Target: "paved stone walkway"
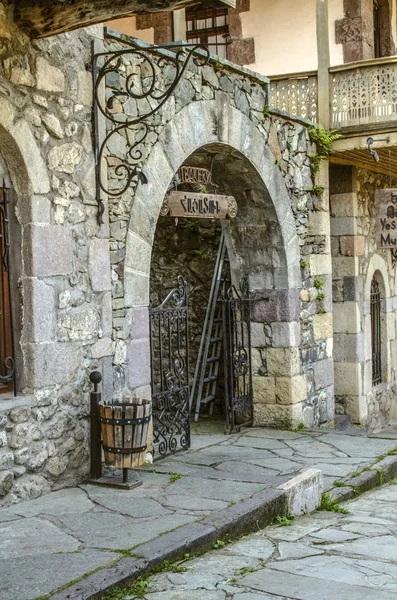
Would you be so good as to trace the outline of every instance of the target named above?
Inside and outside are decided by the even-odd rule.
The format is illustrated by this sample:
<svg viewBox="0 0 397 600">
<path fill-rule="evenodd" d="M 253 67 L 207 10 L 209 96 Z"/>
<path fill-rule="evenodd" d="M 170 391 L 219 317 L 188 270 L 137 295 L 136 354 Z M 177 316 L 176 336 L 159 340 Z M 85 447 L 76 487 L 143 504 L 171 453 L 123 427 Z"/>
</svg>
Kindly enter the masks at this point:
<svg viewBox="0 0 397 600">
<path fill-rule="evenodd" d="M 361 430 L 351 430 L 348 434 L 331 431 L 297 432 L 251 429 L 229 437 L 201 429 L 201 433 L 193 436 L 192 449 L 139 471 L 137 475 L 143 482 L 142 487 L 129 491 L 87 485 L 51 493 L 41 498 L 0 510 L 0 600 L 31 600 L 51 592 L 77 578 L 120 558 L 122 550 L 131 549 L 164 533 L 201 518 L 268 487 L 281 484 L 309 466 L 322 469 L 326 488 L 336 479 L 343 478 L 375 462 L 378 456 L 397 446 L 396 435 L 391 431 L 385 438 L 368 438 Z M 260 558 L 266 559 L 273 554 L 273 547 L 267 539 L 268 554 L 262 549 L 259 558 L 242 543 L 244 558 L 228 549 L 225 556 L 231 556 L 226 571 L 211 575 L 212 583 L 221 573 L 223 577 L 243 567 L 257 568 Z M 340 520 L 336 515 L 316 517 L 327 525 Z M 222 590 L 205 594 L 207 600 L 226 597 Z M 275 531 L 274 535 L 292 535 L 297 526 Z M 285 553 L 300 551 L 296 549 L 285 546 Z M 382 577 L 386 580 L 391 576 L 388 570 Z M 392 513 L 390 503 L 387 510 Z"/>
<path fill-rule="evenodd" d="M 162 573 L 149 578 L 144 597 L 148 600 L 394 600 L 397 596 L 397 485 L 386 485 L 342 505 L 349 510 L 348 516 L 331 512 L 317 512 L 305 517 L 297 518 L 291 526 L 271 526 L 255 534 L 245 537 L 233 544 L 228 544 L 201 557 L 174 565 L 174 572 Z M 124 599 L 133 600 L 136 596 L 128 592 Z"/>
</svg>

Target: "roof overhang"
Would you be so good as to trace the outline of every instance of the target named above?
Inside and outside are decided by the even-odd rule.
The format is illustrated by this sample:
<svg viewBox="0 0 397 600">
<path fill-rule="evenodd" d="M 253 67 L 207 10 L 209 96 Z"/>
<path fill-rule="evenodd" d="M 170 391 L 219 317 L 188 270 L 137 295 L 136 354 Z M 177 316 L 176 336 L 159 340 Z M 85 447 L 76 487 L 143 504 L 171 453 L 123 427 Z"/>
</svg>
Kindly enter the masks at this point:
<svg viewBox="0 0 397 600">
<path fill-rule="evenodd" d="M 234 8 L 237 0 L 202 0 L 198 2 L 194 0 L 53 0 L 14 0 L 15 10 L 15 21 L 19 28 L 32 38 L 42 38 L 66 32 L 71 30 L 96 24 L 136 14 L 171 11 L 176 10 L 195 4 L 200 3 L 217 8 L 225 7 Z"/>
</svg>

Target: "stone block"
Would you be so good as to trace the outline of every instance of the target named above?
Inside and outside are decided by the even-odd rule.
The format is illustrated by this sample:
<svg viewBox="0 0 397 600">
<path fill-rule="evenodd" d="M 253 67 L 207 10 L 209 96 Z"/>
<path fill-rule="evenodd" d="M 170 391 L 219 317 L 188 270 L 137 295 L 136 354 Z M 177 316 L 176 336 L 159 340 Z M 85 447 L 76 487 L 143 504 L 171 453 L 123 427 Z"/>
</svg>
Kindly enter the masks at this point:
<svg viewBox="0 0 397 600">
<path fill-rule="evenodd" d="M 320 506 L 323 489 L 323 480 L 321 470 L 310 468 L 299 474 L 277 488 L 285 492 L 287 497 L 289 512 L 296 516 L 300 516 L 314 511 Z"/>
<path fill-rule="evenodd" d="M 36 67 L 37 89 L 50 92 L 65 92 L 65 75 L 61 70 L 51 64 L 41 56 L 39 56 L 36 61 Z"/>
<path fill-rule="evenodd" d="M 150 273 L 152 247 L 149 243 L 133 232 L 129 230 L 127 234 L 125 268 L 133 270 L 137 272 L 146 274 Z"/>
<path fill-rule="evenodd" d="M 143 306 L 149 306 L 149 288 L 150 278 L 148 275 L 140 274 L 126 268 L 125 271 L 125 283 L 124 281 L 125 289 L 125 303 L 126 307 Z"/>
<path fill-rule="evenodd" d="M 150 369 L 150 346 L 149 339 L 142 339 L 138 340 L 130 340 L 127 344 L 127 365 L 126 382 L 128 387 L 132 389 L 150 384 L 151 380 Z"/>
<path fill-rule="evenodd" d="M 280 404 L 295 404 L 304 401 L 307 397 L 307 379 L 305 375 L 299 375 L 291 377 L 276 377 L 276 402 Z"/>
<path fill-rule="evenodd" d="M 262 323 L 257 323 L 253 322 L 251 325 L 251 343 L 252 347 L 257 348 L 262 348 L 267 347 L 268 343 L 265 331 L 265 325 Z"/>
<path fill-rule="evenodd" d="M 36 279 L 25 279 L 23 283 L 23 342 L 38 342 L 49 341 L 53 339 L 55 335 L 55 293 L 53 287 L 46 285 L 43 281 Z"/>
<path fill-rule="evenodd" d="M 112 334 L 112 297 L 111 292 L 104 292 L 102 300 L 101 325 L 102 333 L 103 337 L 110 337 Z"/>
<path fill-rule="evenodd" d="M 352 423 L 357 425 L 366 426 L 367 422 L 368 413 L 367 398 L 361 395 L 353 395 L 344 397 L 346 413 L 351 417 Z"/>
<path fill-rule="evenodd" d="M 50 183 L 46 166 L 32 132 L 26 121 L 20 119 L 10 128 L 10 133 L 14 139 L 22 155 L 23 160 L 28 172 L 30 183 L 32 186 L 32 191 L 36 194 L 47 194 L 50 190 Z M 16 169 L 21 167 L 15 165 Z"/>
<path fill-rule="evenodd" d="M 28 225 L 24 230 L 23 236 L 26 247 L 31 247 L 31 252 L 26 254 L 25 267 L 27 276 L 44 277 L 58 275 L 68 275 L 72 270 L 72 247 L 71 232 L 67 229 L 61 226 L 56 225 L 52 226 Z"/>
<path fill-rule="evenodd" d="M 347 256 L 362 256 L 365 251 L 365 238 L 362 236 L 340 236 L 340 251 L 342 255 Z"/>
<path fill-rule="evenodd" d="M 317 361 L 313 363 L 313 370 L 315 390 L 319 390 L 326 387 L 332 386 L 334 383 L 334 364 L 333 359 L 324 359 L 326 360 Z"/>
<path fill-rule="evenodd" d="M 351 363 L 343 362 L 345 363 L 335 362 L 334 366 L 335 378 L 335 394 L 338 396 L 357 396 L 361 394 L 361 387 L 362 369 L 361 364 L 350 362 Z"/>
<path fill-rule="evenodd" d="M 21 202 L 19 208 L 20 220 L 22 224 L 35 223 L 49 224 L 51 220 L 51 205 L 50 201 L 47 197 L 39 195 L 34 195 L 31 200 L 31 202 Z"/>
<path fill-rule="evenodd" d="M 320 235 L 330 236 L 330 217 L 329 212 L 321 211 L 311 211 L 309 214 L 308 230 L 308 234 L 317 236 Z"/>
<path fill-rule="evenodd" d="M 331 213 L 336 217 L 358 217 L 358 207 L 357 194 L 354 192 L 348 192 L 350 193 L 331 194 L 330 197 Z"/>
<path fill-rule="evenodd" d="M 83 70 L 78 72 L 77 77 L 77 103 L 88 106 L 91 106 L 93 102 L 93 84 L 92 75 L 89 71 Z"/>
<path fill-rule="evenodd" d="M 330 254 L 312 254 L 309 259 L 310 269 L 310 273 L 313 277 L 332 273 L 332 267 L 331 258 Z"/>
<path fill-rule="evenodd" d="M 26 381 L 30 388 L 40 388 L 56 384 L 58 385 L 70 383 L 76 378 L 79 367 L 82 365 L 82 350 L 80 344 L 70 343 L 63 343 L 47 342 L 38 344 L 29 343 L 25 345 L 25 359 Z"/>
<path fill-rule="evenodd" d="M 332 313 L 323 313 L 313 315 L 313 333 L 315 342 L 322 339 L 332 338 L 333 334 L 333 324 Z"/>
<path fill-rule="evenodd" d="M 113 341 L 109 338 L 100 338 L 91 348 L 91 354 L 92 358 L 97 359 L 103 358 L 105 356 L 111 356 L 113 353 Z"/>
<path fill-rule="evenodd" d="M 253 409 L 253 422 L 254 426 L 262 426 L 283 429 L 296 428 L 302 421 L 302 404 L 298 403 L 293 405 L 269 404 L 254 404 Z"/>
<path fill-rule="evenodd" d="M 357 220 L 349 217 L 337 217 L 335 218 L 331 218 L 331 236 L 356 235 L 357 231 Z"/>
<path fill-rule="evenodd" d="M 149 336 L 149 312 L 148 307 L 134 307 L 132 310 L 132 314 L 130 335 L 131 339 L 135 340 L 140 339 L 147 339 Z"/>
<path fill-rule="evenodd" d="M 48 165 L 50 170 L 70 174 L 74 172 L 82 157 L 83 149 L 77 142 L 69 142 L 53 147 L 48 154 Z"/>
<path fill-rule="evenodd" d="M 270 376 L 279 376 L 279 377 L 296 375 L 300 373 L 301 367 L 299 348 L 295 347 L 296 348 L 268 348 L 266 352 L 268 372 Z"/>
<path fill-rule="evenodd" d="M 344 301 L 360 301 L 363 299 L 364 289 L 363 276 L 351 276 L 343 277 L 343 295 Z"/>
<path fill-rule="evenodd" d="M 261 404 L 273 404 L 276 402 L 275 389 L 275 378 L 273 377 L 253 376 L 253 402 Z"/>
<path fill-rule="evenodd" d="M 293 290 L 280 289 L 278 290 L 271 290 L 255 291 L 252 293 L 251 310 L 251 320 L 254 322 L 264 323 L 298 321 L 300 314 L 300 302 L 298 290 L 292 289 Z"/>
<path fill-rule="evenodd" d="M 334 358 L 335 362 L 345 362 L 350 363 L 355 362 L 360 362 L 364 361 L 364 333 L 352 334 L 338 333 L 340 334 L 334 334 Z"/>
<path fill-rule="evenodd" d="M 88 262 L 88 270 L 91 281 L 92 289 L 96 292 L 111 291 L 111 273 L 110 260 L 109 241 L 106 239 L 96 238 L 92 238 L 90 242 Z"/>
<path fill-rule="evenodd" d="M 6 496 L 11 489 L 13 484 L 14 476 L 12 472 L 13 471 L 4 471 L 0 472 L 0 497 L 2 497 Z"/>
<path fill-rule="evenodd" d="M 334 333 L 359 333 L 361 330 L 361 322 L 359 305 L 354 302 L 346 302 L 342 303 L 335 303 L 333 309 L 333 325 Z"/>
<path fill-rule="evenodd" d="M 273 323 L 271 324 L 272 336 L 272 343 L 273 347 L 292 347 L 299 346 L 301 341 L 300 334 L 301 336 L 300 323 L 295 321 L 296 322 L 289 322 Z"/>
</svg>

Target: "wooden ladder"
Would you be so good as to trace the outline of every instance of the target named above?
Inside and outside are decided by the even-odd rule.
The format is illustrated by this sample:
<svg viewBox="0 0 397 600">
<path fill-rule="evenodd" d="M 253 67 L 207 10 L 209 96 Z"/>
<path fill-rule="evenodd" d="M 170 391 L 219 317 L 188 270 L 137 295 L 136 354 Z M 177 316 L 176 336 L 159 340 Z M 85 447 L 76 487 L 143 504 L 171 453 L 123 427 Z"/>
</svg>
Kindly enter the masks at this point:
<svg viewBox="0 0 397 600">
<path fill-rule="evenodd" d="M 212 414 L 215 400 L 223 345 L 223 332 L 222 301 L 225 291 L 230 284 L 230 269 L 225 240 L 222 232 L 215 266 L 200 345 L 190 399 L 190 406 L 192 406 L 195 399 L 196 388 L 197 390 L 194 421 L 198 421 L 201 405 L 210 404 L 208 413 Z"/>
</svg>

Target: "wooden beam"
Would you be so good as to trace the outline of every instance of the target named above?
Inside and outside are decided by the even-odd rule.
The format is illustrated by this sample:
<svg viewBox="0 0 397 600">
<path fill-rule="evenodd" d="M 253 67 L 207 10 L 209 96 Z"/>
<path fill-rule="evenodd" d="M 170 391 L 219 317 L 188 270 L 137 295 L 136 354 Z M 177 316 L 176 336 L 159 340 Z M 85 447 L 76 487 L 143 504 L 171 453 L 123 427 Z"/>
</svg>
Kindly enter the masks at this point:
<svg viewBox="0 0 397 600">
<path fill-rule="evenodd" d="M 14 0 L 15 8 L 15 21 L 19 28 L 32 38 L 40 38 L 55 35 L 79 28 L 101 23 L 109 20 L 121 18 L 136 14 L 141 14 L 153 12 L 162 12 L 180 9 L 198 2 L 195 0 L 55 0 Z M 219 6 L 231 7 L 235 4 L 235 0 L 205 0 L 214 2 Z"/>
</svg>

